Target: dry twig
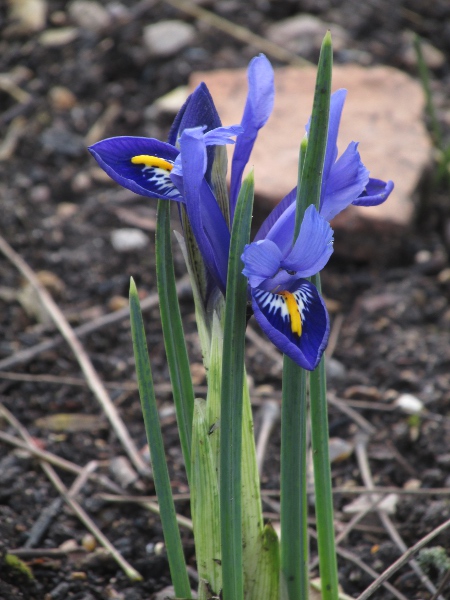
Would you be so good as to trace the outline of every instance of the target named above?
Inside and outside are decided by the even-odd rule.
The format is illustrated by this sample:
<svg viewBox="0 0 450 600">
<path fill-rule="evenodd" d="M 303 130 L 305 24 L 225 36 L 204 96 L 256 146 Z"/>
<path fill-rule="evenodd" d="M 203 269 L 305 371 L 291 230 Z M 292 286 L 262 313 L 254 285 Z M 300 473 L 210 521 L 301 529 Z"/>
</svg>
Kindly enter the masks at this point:
<svg viewBox="0 0 450 600">
<path fill-rule="evenodd" d="M 375 487 L 373 481 L 366 451 L 367 439 L 367 435 L 359 434 L 356 439 L 355 450 L 362 478 L 367 488 L 373 491 Z M 378 508 L 377 513 L 383 525 L 391 538 L 403 554 L 407 551 L 407 547 L 388 515 L 384 510 Z M 411 558 L 408 562 L 422 583 L 432 594 L 436 594 L 436 589 L 434 585 L 423 571 L 415 559 Z M 438 600 L 444 600 L 441 596 Z"/>
<path fill-rule="evenodd" d="M 7 358 L 0 360 L 0 370 L 8 369 L 14 366 L 28 362 L 38 355 L 53 349 L 59 345 L 64 341 L 64 337 L 57 337 L 51 340 L 43 342 L 32 347 L 22 350 Z M 73 329 L 73 333 L 79 338 L 101 329 L 118 323 L 129 317 L 129 307 L 115 311 L 92 320 L 78 327 Z M 142 312 L 153 309 L 158 306 L 159 300 L 158 293 L 151 294 L 141 301 L 141 308 Z M 178 296 L 183 297 L 191 291 L 188 275 L 186 275 L 178 281 L 176 285 Z"/>
<path fill-rule="evenodd" d="M 73 351 L 93 393 L 99 402 L 117 436 L 134 465 L 141 474 L 148 475 L 149 469 L 139 452 L 110 397 L 79 340 L 63 314 L 49 293 L 41 284 L 35 274 L 25 261 L 14 251 L 4 238 L 0 236 L 0 250 L 22 274 L 37 293 L 40 300 L 50 315 L 55 324 Z"/>
<path fill-rule="evenodd" d="M 127 562 L 95 524 L 77 501 L 73 497 L 83 486 L 97 464 L 94 460 L 79 471 L 78 477 L 72 485 L 70 490 L 68 490 L 52 466 L 43 460 L 40 463 L 43 470 L 63 498 L 87 529 L 94 535 L 97 540 L 111 555 L 131 580 L 136 581 L 142 580 L 142 576 Z M 2 412 L 4 416 L 8 421 L 18 432 L 30 448 L 35 446 L 34 441 L 24 426 L 16 419 L 12 413 L 2 406 Z"/>
</svg>

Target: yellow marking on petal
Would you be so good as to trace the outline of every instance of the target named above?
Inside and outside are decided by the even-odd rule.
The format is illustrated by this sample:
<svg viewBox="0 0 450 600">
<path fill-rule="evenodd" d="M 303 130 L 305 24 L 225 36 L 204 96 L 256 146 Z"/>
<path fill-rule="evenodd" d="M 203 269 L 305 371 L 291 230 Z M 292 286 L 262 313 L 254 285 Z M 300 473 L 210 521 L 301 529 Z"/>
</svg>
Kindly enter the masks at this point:
<svg viewBox="0 0 450 600">
<path fill-rule="evenodd" d="M 293 333 L 297 333 L 300 337 L 302 333 L 302 324 L 301 317 L 297 302 L 293 294 L 287 291 L 284 291 L 279 293 L 285 300 L 291 323 L 291 328 Z"/>
<path fill-rule="evenodd" d="M 154 167 L 163 169 L 169 172 L 173 169 L 173 164 L 161 158 L 155 156 L 145 155 L 139 155 L 131 158 L 131 162 L 134 164 L 142 164 L 148 167 Z"/>
</svg>

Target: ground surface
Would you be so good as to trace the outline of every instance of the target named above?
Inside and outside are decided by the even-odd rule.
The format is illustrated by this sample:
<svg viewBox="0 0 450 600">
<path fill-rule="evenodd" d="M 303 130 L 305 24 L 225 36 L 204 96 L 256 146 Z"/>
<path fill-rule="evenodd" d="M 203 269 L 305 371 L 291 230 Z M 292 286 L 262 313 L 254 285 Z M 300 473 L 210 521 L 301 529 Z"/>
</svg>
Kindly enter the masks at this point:
<svg viewBox="0 0 450 600">
<path fill-rule="evenodd" d="M 118 21 L 100 34 L 82 29 L 61 48 L 40 44 L 39 33 L 23 34 L 11 28 L 4 5 L 0 9 L 0 73 L 13 73 L 20 88 L 30 95 L 20 101 L 4 85 L 0 86 L 0 139 L 12 140 L 12 148 L 3 143 L 0 165 L 1 233 L 36 273 L 45 269 L 53 296 L 74 327 L 96 319 L 125 305 L 130 275 L 134 277 L 144 298 L 155 292 L 153 249 L 155 204 L 127 193 L 99 177 L 85 148 L 87 141 L 120 134 L 148 135 L 165 139 L 169 123 L 145 111 L 157 97 L 186 82 L 191 71 L 227 67 L 242 67 L 259 51 L 192 19 L 163 2 L 109 4 Z M 422 210 L 412 231 L 370 259 L 356 263 L 339 256 L 339 248 L 323 275 L 324 294 L 328 298 L 337 339 L 334 355 L 346 373 L 330 377 L 330 391 L 371 423 L 370 437 L 360 456 L 367 456 L 375 485 L 393 487 L 420 485 L 422 494 L 400 496 L 392 522 L 407 547 L 450 517 L 450 502 L 447 495 L 427 490 L 450 487 L 450 345 L 449 199 L 444 186 L 426 185 Z M 33 570 L 33 581 L 4 563 L 0 571 L 0 598 L 145 600 L 169 584 L 167 561 L 157 544 L 163 540 L 157 516 L 134 504 L 112 504 L 99 496 L 108 491 L 98 483 L 86 482 L 77 498 L 122 555 L 144 576 L 144 583 L 131 583 L 114 561 L 93 550 L 85 528 L 70 510 L 61 505 L 37 536 L 35 524 L 59 495 L 35 459 L 5 441 L 0 444 L 0 538 L 3 551 L 22 549 L 22 557 Z M 97 401 L 83 383 L 79 366 L 67 346 L 62 343 L 23 361 L 0 362 L 0 399 L 41 447 L 81 466 L 98 460 L 97 470 L 122 483 L 107 465 L 124 451 L 106 423 Z M 413 29 L 444 53 L 449 53 L 449 7 L 446 1 L 405 0 L 393 9 L 391 3 L 378 0 L 363 3 L 352 0 L 281 2 L 255 1 L 242 3 L 217 0 L 206 7 L 261 35 L 269 24 L 303 10 L 346 27 L 352 52 L 375 64 L 386 64 L 413 71 L 404 57 L 403 34 Z M 139 449 L 146 443 L 135 386 L 128 320 L 120 320 L 81 339 Z M 4 256 L 0 256 L 0 360 L 57 336 L 52 324 L 25 308 L 31 294 L 15 267 Z M 146 312 L 146 326 L 160 404 L 165 413 L 163 425 L 175 493 L 186 493 L 170 397 L 164 385 L 168 380 L 157 307 Z M 402 553 L 374 514 L 355 527 L 342 545 L 380 573 Z M 196 43 L 171 58 L 149 58 L 142 46 L 142 26 L 166 18 L 179 18 L 197 25 Z M 279 398 L 280 376 L 274 349 L 269 355 L 249 343 L 249 369 L 259 403 L 265 390 L 269 397 Z M 150 239 L 144 248 L 120 254 L 111 247 L 111 231 L 139 225 Z M 355 433 L 367 428 L 337 406 L 330 406 L 330 434 L 354 443 Z M 340 576 L 345 592 L 356 597 L 373 579 L 348 559 L 339 558 Z M 187 297 L 181 302 L 198 386 L 204 385 L 191 300 Z M 363 485 L 355 453 L 332 467 L 335 487 Z M 408 598 L 431 598 L 408 565 L 393 576 L 391 583 Z M 449 120 L 449 70 L 445 65 L 434 72 L 433 84 L 442 124 Z M 263 487 L 279 488 L 279 437 L 275 428 L 264 470 Z M 411 393 L 425 402 L 426 414 L 412 419 L 391 405 L 401 393 Z M 46 29 L 71 25 L 65 1 L 49 0 Z M 350 492 L 336 494 L 336 517 L 341 527 L 349 518 L 342 509 L 357 497 Z M 41 420 L 60 413 L 80 414 L 60 428 Z M 127 488 L 129 493 L 154 494 L 152 482 L 141 480 Z M 192 537 L 183 531 L 188 562 L 195 568 Z M 450 551 L 449 529 L 432 543 Z M 7 419 L 2 417 L 1 431 L 20 437 Z M 75 476 L 57 468 L 64 483 L 70 488 Z M 435 565 L 427 573 L 436 586 L 441 575 Z M 68 552 L 68 543 L 83 546 L 89 551 Z M 180 513 L 189 515 L 186 500 L 176 504 Z M 177 250 L 177 276 L 185 272 Z M 392 598 L 387 590 L 379 590 L 374 598 Z M 316 60 L 314 48 L 306 58 Z M 274 504 L 264 507 L 273 514 Z"/>
</svg>

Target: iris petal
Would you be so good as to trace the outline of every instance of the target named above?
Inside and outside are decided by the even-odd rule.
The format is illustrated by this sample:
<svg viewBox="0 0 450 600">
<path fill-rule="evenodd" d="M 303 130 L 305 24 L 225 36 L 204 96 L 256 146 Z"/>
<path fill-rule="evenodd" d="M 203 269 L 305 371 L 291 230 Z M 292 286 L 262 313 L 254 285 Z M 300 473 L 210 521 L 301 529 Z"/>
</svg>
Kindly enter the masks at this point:
<svg viewBox="0 0 450 600">
<path fill-rule="evenodd" d="M 169 164 L 173 164 L 178 154 L 178 150 L 171 145 L 151 138 L 122 136 L 103 140 L 91 146 L 89 150 L 99 164 L 112 179 L 124 187 L 140 195 L 156 198 L 183 201 L 182 196 L 170 179 L 170 170 L 159 166 L 151 165 L 151 160 L 133 163 L 132 159 L 136 157 L 161 158 Z M 157 163 L 161 161 L 153 161 Z"/>
<path fill-rule="evenodd" d="M 168 142 L 175 146 L 181 133 L 185 129 L 201 126 L 205 127 L 206 132 L 221 126 L 222 124 L 207 86 L 202 81 L 188 98 L 178 113 L 173 123 L 169 133 Z"/>
<path fill-rule="evenodd" d="M 206 148 L 202 133 L 198 136 L 198 129 L 184 130 L 180 138 L 181 157 L 183 177 L 173 176 L 178 186 L 182 186 L 188 218 L 201 254 L 207 267 L 219 288 L 225 293 L 230 236 L 226 222 L 214 196 L 204 176 L 206 164 Z"/>
<path fill-rule="evenodd" d="M 255 242 L 246 246 L 241 257 L 245 265 L 242 273 L 248 277 L 250 286 L 255 287 L 259 286 L 265 279 L 273 277 L 279 269 L 282 255 L 277 245 L 268 239 Z"/>
<path fill-rule="evenodd" d="M 305 212 L 304 218 L 302 222 L 299 234 L 295 243 L 288 255 L 281 262 L 281 267 L 286 270 L 290 270 L 295 271 L 297 276 L 304 277 L 308 277 L 322 270 L 328 261 L 333 251 L 332 240 L 333 242 L 333 231 L 329 224 L 317 211 L 313 205 L 310 205 Z"/>
<path fill-rule="evenodd" d="M 250 61 L 248 72 L 248 80 L 249 90 L 241 124 L 244 130 L 237 140 L 232 162 L 232 166 L 230 190 L 230 200 L 231 214 L 233 215 L 236 202 L 241 184 L 243 171 L 248 161 L 259 130 L 267 121 L 272 111 L 274 96 L 274 76 L 272 66 L 266 57 L 262 54 Z"/>
<path fill-rule="evenodd" d="M 260 228 L 255 236 L 254 241 L 258 241 L 267 237 L 270 231 L 279 221 L 282 217 L 283 214 L 290 205 L 296 201 L 296 197 L 297 187 L 290 191 L 274 208 L 263 222 Z"/>
<path fill-rule="evenodd" d="M 252 304 L 256 320 L 269 338 L 276 347 L 304 369 L 313 370 L 318 364 L 328 341 L 329 331 L 329 319 L 325 305 L 316 288 L 308 280 L 301 279 L 297 282 L 296 289 L 291 291 L 290 295 L 275 294 L 257 288 L 252 290 Z M 300 317 L 300 328 L 298 324 L 298 317 Z"/>
<path fill-rule="evenodd" d="M 368 183 L 365 189 L 362 193 L 353 203 L 354 205 L 369 206 L 379 205 L 385 201 L 392 191 L 394 187 L 394 183 L 391 181 L 385 182 L 381 180 L 370 178 Z"/>
<path fill-rule="evenodd" d="M 176 117 L 169 133 L 168 142 L 174 146 L 178 146 L 178 140 L 182 132 L 186 129 L 201 126 L 207 131 L 220 127 L 222 124 L 207 86 L 202 81 L 188 98 Z M 211 147 L 207 149 L 207 167 L 205 175 L 207 180 L 211 185 L 211 172 L 215 154 L 215 149 Z"/>
<path fill-rule="evenodd" d="M 321 202 L 320 213 L 325 219 L 330 220 L 357 199 L 366 187 L 369 181 L 369 172 L 361 161 L 357 143 L 351 142 L 345 151 L 334 164 L 331 169 L 325 185 L 324 193 Z"/>
</svg>

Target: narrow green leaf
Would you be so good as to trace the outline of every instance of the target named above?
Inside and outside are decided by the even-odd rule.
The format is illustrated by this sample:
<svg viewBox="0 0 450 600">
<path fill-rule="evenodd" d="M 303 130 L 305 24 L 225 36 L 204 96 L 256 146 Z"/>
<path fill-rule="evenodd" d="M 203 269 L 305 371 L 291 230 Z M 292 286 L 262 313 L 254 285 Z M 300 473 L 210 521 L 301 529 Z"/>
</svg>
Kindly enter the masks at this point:
<svg viewBox="0 0 450 600">
<path fill-rule="evenodd" d="M 191 598 L 191 593 L 180 535 L 176 519 L 176 514 L 171 489 L 157 407 L 142 315 L 135 282 L 131 278 L 130 287 L 130 317 L 134 352 L 139 390 L 144 421 L 151 457 L 155 487 L 158 498 L 161 519 L 171 575 L 176 595 L 180 597 Z"/>
<path fill-rule="evenodd" d="M 295 226 L 294 230 L 293 245 L 297 239 L 304 216 L 304 214 L 308 206 L 306 196 L 301 196 L 301 188 L 302 176 L 308 144 L 308 138 L 305 134 L 300 146 L 298 171 L 297 190 L 296 205 Z"/>
<path fill-rule="evenodd" d="M 170 223 L 170 202 L 163 200 L 158 201 L 156 236 L 156 268 L 158 291 L 160 303 L 160 312 L 167 358 L 181 444 L 188 480 L 190 482 L 191 464 L 191 447 L 192 425 L 194 406 L 194 394 L 178 299 L 177 293 L 170 236 L 171 232 Z"/>
<path fill-rule="evenodd" d="M 191 496 L 191 509 L 193 522 L 198 575 L 200 579 L 208 582 L 209 587 L 218 597 L 222 585 L 220 522 L 219 493 L 215 463 L 208 433 L 209 428 L 206 416 L 206 404 L 204 400 L 197 399 L 195 402 L 192 445 L 192 473 Z"/>
<path fill-rule="evenodd" d="M 314 475 L 316 522 L 318 542 L 320 577 L 322 584 L 322 600 L 337 600 L 339 596 L 333 508 L 333 500 L 329 451 L 328 408 L 326 390 L 325 356 L 323 356 L 317 368 L 310 374 L 310 390 L 311 440 L 313 459 Z M 320 273 L 312 277 L 312 281 L 319 291 L 321 291 Z"/>
<path fill-rule="evenodd" d="M 254 183 L 253 172 L 243 182 L 238 199 L 231 236 L 227 284 L 224 333 L 221 405 L 220 482 L 220 501 L 223 579 L 223 600 L 243 600 L 242 529 L 241 496 L 241 469 L 244 357 L 247 293 L 247 280 L 242 274 L 241 254 L 249 240 L 254 192 Z"/>
<path fill-rule="evenodd" d="M 331 88 L 332 66 L 332 49 L 331 36 L 329 32 L 325 35 L 322 45 L 319 60 L 313 106 L 306 154 L 302 171 L 301 182 L 297 190 L 297 206 L 301 205 L 303 212 L 311 204 L 315 205 L 318 210 L 320 203 L 323 165 L 325 156 L 328 128 Z"/>
<path fill-rule="evenodd" d="M 309 588 L 308 565 L 308 544 L 307 521 L 308 510 L 306 489 L 307 415 L 307 372 L 284 355 L 283 370 L 283 389 L 281 423 L 281 529 L 281 570 L 286 598 L 293 600 L 298 598 L 307 599 Z"/>
</svg>

